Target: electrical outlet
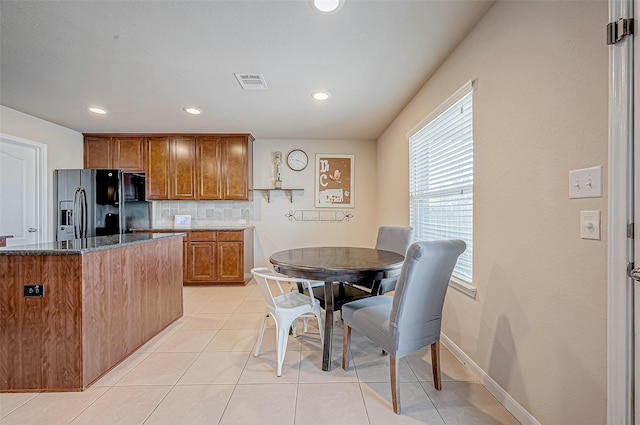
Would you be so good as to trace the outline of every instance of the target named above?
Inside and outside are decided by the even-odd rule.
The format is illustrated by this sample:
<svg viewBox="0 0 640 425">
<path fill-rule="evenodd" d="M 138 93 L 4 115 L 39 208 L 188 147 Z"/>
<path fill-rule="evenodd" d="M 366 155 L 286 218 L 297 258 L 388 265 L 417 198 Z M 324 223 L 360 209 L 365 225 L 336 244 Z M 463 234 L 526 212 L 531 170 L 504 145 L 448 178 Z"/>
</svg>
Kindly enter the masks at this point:
<svg viewBox="0 0 640 425">
<path fill-rule="evenodd" d="M 24 297 L 44 297 L 44 285 L 25 285 L 24 288 Z"/>
</svg>

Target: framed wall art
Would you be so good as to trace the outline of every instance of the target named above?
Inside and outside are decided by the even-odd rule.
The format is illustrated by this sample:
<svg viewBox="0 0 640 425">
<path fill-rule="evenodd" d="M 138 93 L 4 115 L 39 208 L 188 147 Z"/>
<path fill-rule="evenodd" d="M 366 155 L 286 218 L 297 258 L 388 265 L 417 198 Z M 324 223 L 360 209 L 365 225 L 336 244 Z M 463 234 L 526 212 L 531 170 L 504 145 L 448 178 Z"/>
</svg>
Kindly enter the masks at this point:
<svg viewBox="0 0 640 425">
<path fill-rule="evenodd" d="M 350 208 L 354 208 L 354 155 L 334 154 L 316 154 L 315 202 L 315 207 L 329 207 Z"/>
</svg>

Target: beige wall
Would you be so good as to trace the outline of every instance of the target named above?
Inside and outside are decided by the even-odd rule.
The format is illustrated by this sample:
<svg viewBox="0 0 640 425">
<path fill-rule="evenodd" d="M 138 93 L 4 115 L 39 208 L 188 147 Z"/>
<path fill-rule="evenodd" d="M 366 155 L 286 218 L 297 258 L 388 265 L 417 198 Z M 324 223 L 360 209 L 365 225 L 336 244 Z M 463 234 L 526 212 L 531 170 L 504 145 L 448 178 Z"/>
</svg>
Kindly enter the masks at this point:
<svg viewBox="0 0 640 425">
<path fill-rule="evenodd" d="M 64 168 L 83 168 L 83 137 L 81 133 L 0 105 L 0 133 L 3 133 L 47 145 L 47 192 L 48 240 L 54 240 L 54 234 L 53 213 L 54 209 L 52 192 L 53 188 L 53 170 Z"/>
<path fill-rule="evenodd" d="M 254 191 L 253 220 L 256 229 L 255 250 L 255 266 L 267 266 L 269 257 L 272 253 L 284 249 L 302 246 L 331 246 L 340 245 L 363 246 L 374 246 L 377 232 L 376 221 L 376 142 L 367 140 L 273 140 L 257 139 L 254 143 L 254 188 L 272 188 L 274 177 L 274 152 L 281 151 L 285 161 L 288 152 L 295 148 L 303 149 L 309 157 L 309 165 L 303 170 L 296 173 L 283 164 L 282 171 L 283 188 L 304 188 L 304 193 L 294 192 L 292 204 L 283 193 L 273 193 L 271 203 L 267 202 L 266 195 Z M 354 217 L 348 221 L 324 222 L 305 222 L 290 220 L 285 216 L 290 210 L 319 210 L 314 207 L 315 158 L 317 153 L 328 154 L 354 154 L 355 173 L 354 208 L 323 208 L 322 211 L 350 212 Z"/>
<path fill-rule="evenodd" d="M 378 140 L 379 222 L 394 220 L 400 212 L 408 223 L 407 132 L 468 80 L 475 79 L 478 85 L 474 93 L 474 282 L 478 290 L 476 300 L 450 289 L 444 312 L 443 332 L 502 388 L 543 425 L 598 424 L 606 423 L 606 372 L 607 240 L 606 181 L 604 198 L 568 200 L 568 170 L 603 164 L 605 180 L 607 173 L 607 126 L 608 52 L 604 37 L 607 15 L 607 2 L 497 2 Z M 579 234 L 579 210 L 602 210 L 603 232 L 601 241 L 581 240 Z"/>
</svg>

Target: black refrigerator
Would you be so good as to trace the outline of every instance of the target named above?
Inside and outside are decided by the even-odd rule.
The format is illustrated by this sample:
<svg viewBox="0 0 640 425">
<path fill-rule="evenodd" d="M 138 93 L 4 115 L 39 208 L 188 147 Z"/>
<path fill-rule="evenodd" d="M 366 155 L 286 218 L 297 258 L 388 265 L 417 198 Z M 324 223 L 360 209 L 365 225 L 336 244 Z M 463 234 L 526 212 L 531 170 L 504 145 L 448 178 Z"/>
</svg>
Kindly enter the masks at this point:
<svg viewBox="0 0 640 425">
<path fill-rule="evenodd" d="M 54 170 L 54 187 L 56 231 L 56 240 L 61 241 L 130 232 L 132 228 L 149 228 L 151 203 L 145 200 L 145 179 L 143 174 L 124 172 L 121 170 L 73 169 Z"/>
</svg>

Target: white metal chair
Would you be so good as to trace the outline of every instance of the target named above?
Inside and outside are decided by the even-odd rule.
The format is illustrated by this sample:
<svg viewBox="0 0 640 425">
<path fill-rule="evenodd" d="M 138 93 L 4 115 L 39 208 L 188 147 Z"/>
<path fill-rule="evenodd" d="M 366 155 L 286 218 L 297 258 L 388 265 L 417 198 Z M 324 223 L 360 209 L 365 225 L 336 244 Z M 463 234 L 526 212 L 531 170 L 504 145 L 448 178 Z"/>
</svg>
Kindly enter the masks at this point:
<svg viewBox="0 0 640 425">
<path fill-rule="evenodd" d="M 305 318 L 304 332 L 307 332 L 306 319 L 312 314 L 316 316 L 320 335 L 321 343 L 324 344 L 324 335 L 319 302 L 314 298 L 310 281 L 305 279 L 293 278 L 278 274 L 271 268 L 252 268 L 251 272 L 266 301 L 266 310 L 260 334 L 256 346 L 254 355 L 258 357 L 268 316 L 272 316 L 276 324 L 276 344 L 277 366 L 277 376 L 281 376 L 288 339 L 289 329 L 293 328 L 293 334 L 297 337 L 297 331 L 294 323 L 299 316 Z M 309 295 L 296 292 L 284 292 L 281 282 L 300 284 L 308 291 Z M 274 295 L 273 291 L 276 287 L 280 293 Z"/>
</svg>

